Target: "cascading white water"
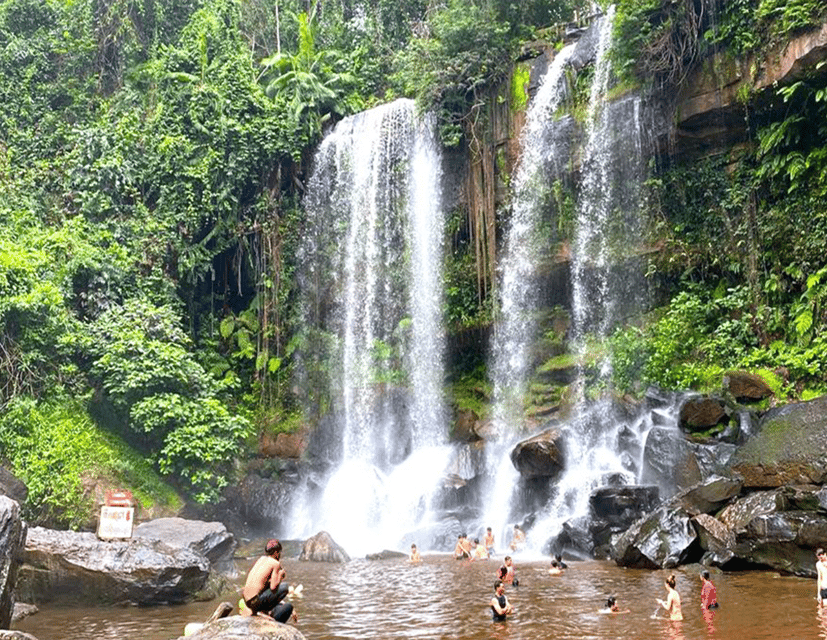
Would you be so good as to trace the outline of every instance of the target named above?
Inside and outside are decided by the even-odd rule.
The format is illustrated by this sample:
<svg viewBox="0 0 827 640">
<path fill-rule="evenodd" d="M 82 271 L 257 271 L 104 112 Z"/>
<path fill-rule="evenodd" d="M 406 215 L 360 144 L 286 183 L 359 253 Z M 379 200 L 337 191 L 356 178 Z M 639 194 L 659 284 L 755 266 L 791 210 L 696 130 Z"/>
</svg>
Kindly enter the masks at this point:
<svg viewBox="0 0 827 640">
<path fill-rule="evenodd" d="M 634 284 L 639 282 L 637 274 L 625 263 L 641 240 L 640 191 L 644 179 L 646 162 L 643 151 L 640 98 L 635 96 L 609 101 L 607 97 L 611 75 L 610 50 L 614 6 L 602 19 L 587 121 L 587 133 L 571 258 L 572 304 L 572 343 L 578 365 L 578 377 L 575 388 L 580 400 L 584 400 L 586 362 L 591 345 L 605 340 L 618 319 L 619 308 L 635 297 Z M 552 499 L 535 526 L 548 537 L 558 534 L 564 523 L 586 516 L 589 511 L 589 496 L 593 489 L 604 484 L 609 477 L 623 477 L 627 483 L 638 483 L 643 464 L 620 445 L 624 441 L 639 452 L 652 425 L 649 413 L 632 418 L 618 416 L 612 401 L 605 399 L 591 403 L 582 402 L 569 420 L 561 425 L 566 451 L 566 468 L 555 484 Z M 610 356 L 604 354 L 597 367 L 590 365 L 593 385 L 606 387 L 611 383 L 612 365 Z"/>
<path fill-rule="evenodd" d="M 587 138 L 582 169 L 583 178 L 578 201 L 576 224 L 572 247 L 571 277 L 572 287 L 572 342 L 579 366 L 578 391 L 583 391 L 583 366 L 586 360 L 590 338 L 598 342 L 606 338 L 618 318 L 619 303 L 628 295 L 612 268 L 620 264 L 639 243 L 641 235 L 639 190 L 642 184 L 645 167 L 642 138 L 641 101 L 637 95 L 613 101 L 606 100 L 612 71 L 608 53 L 611 43 L 611 25 L 614 15 L 614 5 L 603 19 L 587 119 Z M 613 371 L 610 357 L 601 357 L 598 369 L 598 382 L 608 382 Z"/>
<path fill-rule="evenodd" d="M 574 236 L 571 249 L 573 350 L 580 365 L 576 389 L 582 395 L 588 335 L 605 339 L 617 317 L 618 300 L 627 304 L 630 297 L 627 273 L 618 268 L 639 237 L 639 192 L 645 165 L 641 138 L 640 101 L 637 97 L 608 101 L 607 96 L 611 75 L 609 52 L 614 12 L 613 6 L 597 25 L 599 33 L 586 127 L 586 143 L 583 157 Z M 495 333 L 493 372 L 495 406 L 493 414 L 502 442 L 488 445 L 496 479 L 490 490 L 494 507 L 484 517 L 505 535 L 509 513 L 502 506 L 516 504 L 515 491 L 519 478 L 507 456 L 519 436 L 526 384 L 531 374 L 531 349 L 537 338 L 537 266 L 552 239 L 539 237 L 541 212 L 546 208 L 550 179 L 545 168 L 557 152 L 547 131 L 558 125 L 549 115 L 559 101 L 567 49 L 562 50 L 551 67 L 544 84 L 528 114 L 519 168 L 514 179 L 514 208 L 502 262 L 501 311 Z M 558 424 L 565 452 L 565 469 L 551 488 L 551 501 L 539 512 L 529 533 L 528 548 L 537 551 L 561 530 L 563 524 L 588 514 L 590 492 L 612 475 L 634 483 L 640 478 L 642 443 L 651 425 L 651 417 L 645 414 L 633 419 L 618 419 L 609 401 L 578 405 L 567 420 Z M 599 368 L 599 379 L 606 385 L 611 374 L 611 361 L 604 357 Z M 514 512 L 510 515 L 517 521 L 523 514 Z"/>
<path fill-rule="evenodd" d="M 524 398 L 531 362 L 530 350 L 537 337 L 537 315 L 539 303 L 537 294 L 538 268 L 543 256 L 548 253 L 550 241 L 542 236 L 542 218 L 550 198 L 551 183 L 560 163 L 553 142 L 556 123 L 554 115 L 565 95 L 565 69 L 575 49 L 574 45 L 568 45 L 556 55 L 543 78 L 536 95 L 530 103 L 521 137 L 521 151 L 519 164 L 514 174 L 512 210 L 501 261 L 499 294 L 500 308 L 493 336 L 491 374 L 493 397 L 492 417 L 498 440 L 487 442 L 486 465 L 490 481 L 484 506 L 483 521 L 503 540 L 507 532 L 510 515 L 511 494 L 519 476 L 509 460 L 509 453 L 520 431 Z"/>
<path fill-rule="evenodd" d="M 441 268 L 444 219 L 441 204 L 441 158 L 431 118 L 418 118 L 413 101 L 399 100 L 342 120 L 323 141 L 316 155 L 306 203 L 309 231 L 304 256 L 318 261 L 311 277 L 318 311 L 313 318 L 323 335 L 333 336 L 333 346 L 325 356 L 330 376 L 336 439 L 341 442 L 341 463 L 317 493 L 308 488 L 291 517 L 291 537 L 304 537 L 325 529 L 351 554 L 391 547 L 428 517 L 430 498 L 447 466 L 450 449 L 441 441 L 447 432 L 445 407 L 442 393 L 444 334 L 441 318 Z"/>
</svg>

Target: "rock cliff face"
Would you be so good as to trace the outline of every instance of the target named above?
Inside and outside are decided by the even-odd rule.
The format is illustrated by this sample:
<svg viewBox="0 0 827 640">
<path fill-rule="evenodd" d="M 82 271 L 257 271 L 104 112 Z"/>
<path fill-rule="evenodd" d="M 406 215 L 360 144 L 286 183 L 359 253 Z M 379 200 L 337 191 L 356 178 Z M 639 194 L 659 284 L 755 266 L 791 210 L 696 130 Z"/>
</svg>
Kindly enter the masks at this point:
<svg viewBox="0 0 827 640">
<path fill-rule="evenodd" d="M 665 136 L 660 140 L 662 149 L 670 149 L 677 155 L 689 158 L 722 151 L 747 140 L 747 112 L 759 108 L 783 108 L 783 101 L 776 99 L 776 88 L 791 84 L 816 69 L 817 63 L 827 58 L 827 23 L 818 28 L 801 34 L 762 57 L 753 57 L 737 60 L 723 52 L 708 57 L 683 85 L 676 99 L 674 144 Z"/>
<path fill-rule="evenodd" d="M 18 503 L 5 496 L 0 495 L 0 629 L 8 629 L 10 624 L 14 605 L 14 599 L 13 595 L 17 578 L 19 562 L 18 558 L 25 542 L 26 528 L 20 516 L 20 509 Z"/>
</svg>

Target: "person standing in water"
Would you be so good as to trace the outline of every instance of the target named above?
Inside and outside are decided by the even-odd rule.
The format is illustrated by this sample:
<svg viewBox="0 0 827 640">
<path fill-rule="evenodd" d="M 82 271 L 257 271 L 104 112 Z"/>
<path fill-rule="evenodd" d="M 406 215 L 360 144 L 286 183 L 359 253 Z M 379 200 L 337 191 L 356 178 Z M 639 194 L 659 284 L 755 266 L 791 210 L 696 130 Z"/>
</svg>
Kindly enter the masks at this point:
<svg viewBox="0 0 827 640">
<path fill-rule="evenodd" d="M 471 560 L 487 560 L 489 557 L 488 553 L 485 547 L 480 543 L 478 538 L 475 538 L 473 542 Z"/>
<path fill-rule="evenodd" d="M 417 548 L 416 544 L 411 544 L 411 552 L 407 562 L 414 564 L 423 562 L 421 556 Z"/>
<path fill-rule="evenodd" d="M 498 579 L 505 584 L 512 584 L 517 587 L 519 583 L 516 577 L 511 556 L 505 556 L 503 565 L 499 568 L 498 575 Z"/>
<path fill-rule="evenodd" d="M 498 580 L 494 584 L 494 590 L 495 594 L 492 598 L 490 602 L 494 622 L 504 622 L 509 614 L 513 613 L 513 608 L 505 595 L 505 587 L 502 581 Z"/>
<path fill-rule="evenodd" d="M 466 534 L 458 534 L 458 537 L 454 552 L 454 558 L 458 560 L 466 559 L 470 559 L 470 545 L 466 549 L 467 541 Z"/>
<path fill-rule="evenodd" d="M 293 604 L 280 602 L 288 595 L 289 587 L 285 580 L 286 574 L 280 562 L 282 547 L 278 540 L 272 539 L 265 546 L 265 555 L 261 556 L 251 568 L 242 591 L 242 598 L 251 615 L 259 614 L 268 616 L 279 622 L 284 623 L 291 618 L 296 621 L 297 617 L 293 610 Z"/>
<path fill-rule="evenodd" d="M 823 548 L 818 548 L 816 551 L 817 560 L 816 564 L 817 576 L 817 597 L 819 608 L 824 607 L 824 601 L 827 600 L 827 554 Z"/>
<path fill-rule="evenodd" d="M 493 555 L 495 551 L 494 547 L 495 543 L 494 535 L 491 527 L 487 527 L 485 536 L 484 537 L 484 545 L 489 555 Z"/>
<path fill-rule="evenodd" d="M 514 524 L 514 530 L 512 540 L 510 547 L 512 551 L 520 550 L 524 547 L 526 540 L 526 534 L 518 524 Z"/>
<path fill-rule="evenodd" d="M 673 573 L 665 581 L 665 586 L 668 595 L 666 600 L 657 599 L 658 604 L 664 608 L 670 614 L 670 620 L 675 621 L 683 620 L 680 595 L 675 588 L 676 579 Z"/>
<path fill-rule="evenodd" d="M 702 583 L 701 600 L 701 606 L 702 610 L 710 610 L 718 608 L 717 591 L 710 579 L 710 574 L 708 570 L 704 570 L 700 575 Z"/>
</svg>

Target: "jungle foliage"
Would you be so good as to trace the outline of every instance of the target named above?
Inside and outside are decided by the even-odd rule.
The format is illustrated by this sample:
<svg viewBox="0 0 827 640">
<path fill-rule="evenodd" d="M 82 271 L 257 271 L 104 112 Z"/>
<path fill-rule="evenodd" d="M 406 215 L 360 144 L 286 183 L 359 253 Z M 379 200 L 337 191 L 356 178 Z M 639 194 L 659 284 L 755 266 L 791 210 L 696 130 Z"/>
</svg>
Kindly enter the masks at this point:
<svg viewBox="0 0 827 640">
<path fill-rule="evenodd" d="M 396 96 L 417 97 L 422 108 L 437 111 L 444 143 L 482 154 L 492 105 L 511 101 L 510 74 L 521 44 L 549 25 L 589 9 L 582 0 L 444 0 L 279 0 L 0 0 L 0 381 L 0 455 L 30 485 L 30 521 L 82 526 L 89 499 L 82 478 L 108 478 L 147 491 L 144 501 L 176 501 L 161 489 L 160 476 L 196 502 L 215 502 L 245 456 L 253 455 L 256 431 L 294 429 L 302 420 L 294 386 L 297 352 L 306 340 L 329 341 L 333 337 L 309 335 L 299 316 L 295 277 L 303 223 L 301 203 L 309 159 L 324 130 L 341 117 Z M 777 370 L 790 396 L 827 388 L 827 276 L 822 248 L 827 244 L 827 128 L 824 74 L 816 74 L 782 90 L 774 110 L 752 115 L 752 145 L 736 160 L 709 159 L 699 167 L 660 166 L 650 187 L 661 218 L 656 237 L 664 248 L 650 270 L 670 283 L 671 300 L 637 328 L 620 331 L 612 338 L 618 386 L 629 389 L 642 382 L 681 387 L 709 385 L 721 367 L 739 366 Z M 618 2 L 616 58 L 625 71 L 675 85 L 712 46 L 749 53 L 825 18 L 819 0 L 644 0 Z M 459 210 L 451 217 L 452 246 L 446 265 L 447 319 L 455 331 L 479 329 L 493 318 L 492 299 L 480 294 L 479 262 L 496 249 L 495 240 L 475 255 L 474 218 Z M 476 369 L 457 373 L 459 405 L 478 412 L 486 395 L 482 373 Z M 310 370 L 301 394 L 323 413 L 331 400 Z M 491 225 L 504 221 L 489 210 Z"/>
<path fill-rule="evenodd" d="M 103 441 L 151 462 L 140 474 L 159 474 L 197 502 L 215 501 L 235 472 L 237 460 L 251 454 L 256 429 L 294 429 L 301 419 L 292 384 L 295 352 L 303 337 L 294 299 L 296 249 L 302 233 L 301 199 L 308 159 L 324 128 L 343 116 L 398 95 L 420 96 L 423 106 L 445 113 L 446 132 L 477 104 L 481 88 L 504 77 L 519 38 L 568 15 L 582 2 L 429 2 L 425 0 L 350 0 L 341 3 L 297 0 L 0 0 L 0 361 L 0 455 L 31 485 L 31 501 L 43 506 L 32 521 L 82 526 L 88 496 L 73 483 L 85 474 L 115 479 L 124 463 L 107 454 L 94 466 L 82 433 L 95 433 L 91 449 L 100 454 Z M 45 487 L 31 456 L 52 460 L 50 442 L 60 442 L 72 464 L 49 466 L 62 502 Z M 324 389 L 309 389 L 307 394 L 323 411 Z M 457 273 L 457 283 L 474 280 Z"/>
</svg>

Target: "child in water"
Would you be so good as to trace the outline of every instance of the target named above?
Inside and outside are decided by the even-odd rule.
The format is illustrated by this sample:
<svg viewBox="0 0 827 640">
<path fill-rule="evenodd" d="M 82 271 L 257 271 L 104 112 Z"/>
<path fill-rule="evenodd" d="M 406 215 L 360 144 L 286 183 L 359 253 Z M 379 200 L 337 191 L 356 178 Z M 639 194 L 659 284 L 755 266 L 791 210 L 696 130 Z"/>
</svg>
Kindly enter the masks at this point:
<svg viewBox="0 0 827 640">
<path fill-rule="evenodd" d="M 630 613 L 630 610 L 620 610 L 617 600 L 615 596 L 609 596 L 607 599 L 605 608 L 599 610 L 599 613 L 608 614 L 621 614 Z"/>
</svg>

